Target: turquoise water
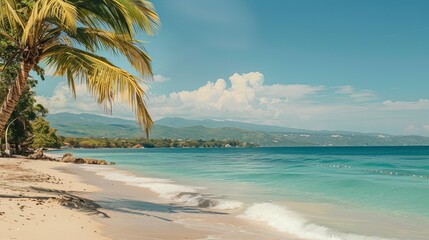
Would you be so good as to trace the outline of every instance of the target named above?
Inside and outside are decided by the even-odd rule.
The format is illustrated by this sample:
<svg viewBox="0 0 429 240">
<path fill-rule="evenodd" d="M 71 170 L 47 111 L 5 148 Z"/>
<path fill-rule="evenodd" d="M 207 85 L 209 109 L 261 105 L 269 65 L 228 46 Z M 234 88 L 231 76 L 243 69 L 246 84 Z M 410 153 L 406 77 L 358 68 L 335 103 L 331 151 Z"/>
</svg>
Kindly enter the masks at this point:
<svg viewBox="0 0 429 240">
<path fill-rule="evenodd" d="M 288 202 L 299 202 L 311 204 L 325 204 L 343 209 L 353 209 L 356 213 L 363 212 L 374 213 L 374 216 L 385 216 L 399 221 L 410 221 L 429 222 L 429 147 L 287 147 L 283 148 L 223 149 L 117 149 L 71 150 L 76 156 L 98 158 L 116 162 L 118 168 L 131 172 L 135 175 L 163 179 L 168 179 L 178 185 L 195 187 L 199 193 L 213 195 L 220 199 L 227 199 L 243 203 L 242 212 L 251 219 L 265 222 L 278 230 L 282 230 L 282 226 L 273 223 L 256 213 L 264 211 L 264 207 L 284 207 L 289 209 Z M 313 216 L 318 225 L 339 227 L 330 220 L 324 223 L 321 216 Z M 167 186 L 161 185 L 154 191 L 160 194 L 167 193 L 160 189 Z M 409 232 L 406 239 L 414 239 L 413 234 Z M 423 233 L 416 233 L 415 239 L 419 239 Z M 269 203 L 272 205 L 255 205 L 253 204 Z M 355 239 L 351 238 L 339 237 L 338 239 Z M 294 229 L 284 228 L 290 232 Z M 381 230 L 377 234 L 384 235 Z M 306 239 L 319 239 L 310 237 Z"/>
</svg>

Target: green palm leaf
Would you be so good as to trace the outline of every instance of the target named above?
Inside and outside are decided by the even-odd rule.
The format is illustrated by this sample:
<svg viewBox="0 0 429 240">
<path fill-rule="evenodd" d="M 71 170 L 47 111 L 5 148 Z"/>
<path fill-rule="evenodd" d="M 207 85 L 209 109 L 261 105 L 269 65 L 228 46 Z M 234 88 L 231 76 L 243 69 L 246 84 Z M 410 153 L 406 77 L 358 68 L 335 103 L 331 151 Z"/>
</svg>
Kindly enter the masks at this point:
<svg viewBox="0 0 429 240">
<path fill-rule="evenodd" d="M 11 57 L 20 62 L 20 73 L 16 80 L 16 89 L 12 88 L 7 98 L 0 108 L 0 134 L 9 115 L 10 109 L 14 108 L 15 100 L 21 93 L 19 87 L 24 84 L 29 72 L 42 61 L 55 70 L 55 75 L 65 77 L 75 96 L 76 90 L 74 86 L 78 83 L 86 84 L 88 90 L 103 108 L 111 110 L 112 103 L 116 100 L 127 103 L 135 112 L 137 121 L 147 134 L 153 124 L 144 101 L 145 93 L 142 88 L 143 80 L 152 78 L 151 59 L 144 49 L 142 42 L 135 39 L 135 35 L 140 31 L 150 35 L 154 34 L 160 27 L 159 18 L 152 4 L 145 0 L 93 0 L 89 1 L 75 0 L 32 0 L 27 1 L 9 0 L 0 0 L 0 37 L 8 41 L 16 50 Z M 105 58 L 97 55 L 101 50 L 106 50 L 116 55 L 123 55 L 137 71 L 141 77 L 135 76 L 116 66 Z"/>
<path fill-rule="evenodd" d="M 92 54 L 82 50 L 65 45 L 56 45 L 47 52 L 45 57 L 48 67 L 56 70 L 54 75 L 61 76 L 67 76 L 67 80 L 73 91 L 75 90 L 76 81 L 86 84 L 90 93 L 95 97 L 98 103 L 106 109 L 110 110 L 111 105 L 115 100 L 115 95 L 121 101 L 129 104 L 139 118 L 138 120 L 144 124 L 147 135 L 153 122 L 146 108 L 143 98 L 145 94 L 140 85 L 141 80 L 135 76 L 119 68 L 111 63 L 105 58 Z"/>
</svg>

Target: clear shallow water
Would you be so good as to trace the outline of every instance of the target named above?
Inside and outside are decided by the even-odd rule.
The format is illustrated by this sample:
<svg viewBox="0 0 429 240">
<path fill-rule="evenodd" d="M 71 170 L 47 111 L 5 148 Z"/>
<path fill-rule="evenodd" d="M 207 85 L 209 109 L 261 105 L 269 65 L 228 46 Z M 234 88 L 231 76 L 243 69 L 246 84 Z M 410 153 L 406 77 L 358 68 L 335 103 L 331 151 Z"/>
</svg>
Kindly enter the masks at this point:
<svg viewBox="0 0 429 240">
<path fill-rule="evenodd" d="M 116 162 L 118 168 L 131 172 L 133 176 L 104 173 L 103 177 L 127 182 L 150 189 L 163 197 L 191 204 L 201 204 L 212 208 L 234 210 L 242 218 L 263 222 L 277 230 L 288 232 L 305 239 L 369 239 L 362 236 L 369 234 L 391 238 L 396 237 L 403 239 L 424 239 L 426 233 L 421 231 L 426 223 L 429 228 L 429 147 L 304 147 L 298 148 L 212 149 L 117 149 L 71 150 L 76 156 L 98 158 Z M 362 219 L 362 224 L 355 223 L 344 226 L 343 221 L 349 219 Z M 392 222 L 383 227 L 374 227 L 377 221 Z M 304 203 L 299 206 L 293 206 L 295 202 Z M 309 211 L 310 207 L 321 211 Z M 406 229 L 415 225 L 417 229 Z"/>
</svg>

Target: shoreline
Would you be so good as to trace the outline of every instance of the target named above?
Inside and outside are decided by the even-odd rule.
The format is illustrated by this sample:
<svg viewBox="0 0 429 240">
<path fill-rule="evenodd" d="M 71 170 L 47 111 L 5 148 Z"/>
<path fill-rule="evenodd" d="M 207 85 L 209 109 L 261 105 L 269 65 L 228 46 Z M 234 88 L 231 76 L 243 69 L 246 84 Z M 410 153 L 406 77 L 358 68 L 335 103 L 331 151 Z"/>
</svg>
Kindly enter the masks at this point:
<svg viewBox="0 0 429 240">
<path fill-rule="evenodd" d="M 33 160 L 18 158 L 0 158 L 0 223 L 0 239 L 63 239 L 67 240 L 84 239 L 104 240 L 111 239 L 212 239 L 264 239 L 269 238 L 296 239 L 274 231 L 263 225 L 256 227 L 238 218 L 231 212 L 189 206 L 175 203 L 159 197 L 150 190 L 106 179 L 90 171 L 86 171 L 80 167 L 86 165 L 63 163 L 53 161 Z M 80 201 L 88 202 L 90 206 L 76 206 Z M 108 166 L 89 166 L 102 168 Z"/>
<path fill-rule="evenodd" d="M 112 195 L 112 191 L 106 192 L 110 196 L 119 197 L 126 192 L 128 197 L 138 201 L 132 202 L 124 202 L 128 208 L 131 203 L 133 210 L 156 212 L 157 215 L 149 216 L 164 220 L 183 223 L 188 231 L 202 230 L 206 236 L 197 238 L 189 237 L 178 238 L 176 233 L 173 238 L 169 234 L 159 237 L 162 230 L 154 233 L 149 239 L 281 239 L 290 240 L 307 239 L 376 240 L 408 239 L 405 232 L 399 229 L 394 231 L 401 238 L 395 238 L 395 234 L 389 234 L 388 238 L 376 236 L 381 228 L 386 233 L 392 230 L 392 226 L 401 226 L 421 232 L 425 229 L 425 225 L 409 222 L 396 222 L 383 215 L 378 215 L 371 211 L 357 212 L 353 209 L 338 209 L 335 205 L 319 203 L 315 204 L 309 203 L 287 201 L 280 205 L 268 202 L 248 205 L 231 210 L 220 210 L 213 208 L 202 208 L 185 205 L 185 211 L 182 212 L 175 210 L 175 206 L 183 207 L 180 199 L 169 199 L 161 198 L 159 192 L 155 192 L 146 186 L 133 186 L 133 180 L 118 179 L 114 180 L 106 179 L 106 170 L 101 166 L 88 166 L 93 169 L 100 168 L 100 171 L 78 171 L 79 175 L 91 183 L 98 179 L 99 183 L 95 186 L 104 188 L 109 181 L 121 189 Z M 122 173 L 132 177 L 143 178 L 141 174 L 137 175 L 130 174 L 129 170 L 122 170 L 114 166 L 111 171 L 113 174 Z M 164 210 L 150 210 L 151 207 L 167 209 L 171 207 L 174 214 L 163 215 Z M 105 192 L 97 192 L 98 200 L 103 201 L 106 197 Z M 309 219 L 316 220 L 322 220 L 329 225 L 319 225 Z M 122 235 L 120 239 L 142 239 L 140 238 L 127 238 Z M 119 218 L 128 218 L 130 216 L 118 215 Z M 357 229 L 362 232 L 357 234 L 352 232 Z M 417 239 L 425 239 L 423 234 Z M 337 220 L 341 220 L 342 224 L 338 225 Z M 195 205 L 190 200 L 188 204 Z M 142 228 L 137 223 L 135 227 Z M 202 214 L 194 211 L 202 211 Z M 363 231 L 367 234 L 361 235 Z M 287 209 L 280 206 L 287 206 Z M 375 226 L 369 223 L 376 223 Z M 141 203 L 141 199 L 146 200 Z M 285 221 L 290 223 L 285 225 Z"/>
<path fill-rule="evenodd" d="M 95 171 L 84 171 L 81 167 L 87 167 L 95 169 L 100 168 L 112 168 L 112 172 L 124 172 L 115 167 L 107 166 L 96 166 L 76 165 L 65 170 L 71 173 L 79 175 L 84 182 L 91 183 L 104 191 L 95 192 L 92 196 L 95 201 L 99 203 L 111 218 L 99 220 L 104 225 L 103 232 L 115 239 L 233 239 L 241 240 L 252 239 L 299 239 L 275 231 L 271 228 L 259 223 L 251 224 L 243 219 L 237 218 L 234 211 L 221 210 L 182 204 L 166 199 L 162 198 L 150 190 L 145 188 L 129 185 L 123 182 L 114 181 L 106 179 L 103 176 L 97 175 Z"/>
<path fill-rule="evenodd" d="M 76 164 L 53 161 L 12 158 L 0 158 L 0 221 L 7 224 L 0 224 L 0 239 L 118 239 L 122 240 L 149 239 L 301 239 L 328 239 L 383 239 L 387 238 L 374 237 L 381 231 L 386 233 L 391 231 L 393 226 L 401 227 L 388 234 L 391 239 L 408 239 L 402 227 L 424 233 L 424 226 L 414 221 L 398 222 L 385 216 L 368 211 L 358 213 L 353 209 L 340 209 L 335 205 L 297 201 L 244 203 L 244 206 L 230 208 L 230 201 L 218 192 L 188 185 L 166 179 L 153 178 L 117 166 L 107 165 Z M 357 230 L 366 235 L 358 235 L 351 233 Z M 37 228 L 37 237 L 30 235 Z M 423 235 L 419 238 L 416 232 L 415 239 L 425 239 Z M 319 220 L 325 223 L 317 225 Z M 66 227 L 68 231 L 62 231 Z"/>
<path fill-rule="evenodd" d="M 226 185 L 229 181 L 222 181 L 218 182 L 213 178 L 186 177 L 182 174 L 172 174 L 175 170 L 171 166 L 176 163 L 176 159 L 190 157 L 187 155 L 183 157 L 183 151 L 189 154 L 190 150 L 176 150 L 166 159 L 151 154 L 158 151 L 144 151 L 144 155 L 137 155 L 131 150 L 103 150 L 87 151 L 81 150 L 72 153 L 82 156 L 103 158 L 110 161 L 116 161 L 120 164 L 112 167 L 116 170 L 107 171 L 100 169 L 93 173 L 100 177 L 130 186 L 134 186 L 132 191 L 148 190 L 156 196 L 160 196 L 162 201 L 166 201 L 194 206 L 198 204 L 200 199 L 238 201 L 242 203 L 242 207 L 229 212 L 236 218 L 232 221 L 244 220 L 245 224 L 258 228 L 268 229 L 269 233 L 280 235 L 280 238 L 297 239 L 296 235 L 313 240 L 314 236 L 308 238 L 309 234 L 317 234 L 319 239 L 329 239 L 333 237 L 340 239 L 410 239 L 408 234 L 404 230 L 413 232 L 411 239 L 426 239 L 427 232 L 426 228 L 428 221 L 419 215 L 399 215 L 394 211 L 389 211 L 376 208 L 358 207 L 351 204 L 339 204 L 335 202 L 313 200 L 305 198 L 289 198 L 285 197 L 281 199 L 263 196 L 264 189 L 240 187 L 240 183 L 234 186 Z M 159 174 L 156 169 L 164 169 L 163 164 L 169 164 L 167 172 Z M 141 167 L 136 161 L 143 157 L 150 158 L 142 162 Z M 202 161 L 203 155 L 192 155 Z M 235 153 L 233 157 L 226 156 L 228 161 L 236 158 Z M 184 161 L 184 167 L 192 161 Z M 195 162 L 197 168 L 204 165 Z M 182 170 L 186 170 L 182 167 L 176 166 Z M 211 206 L 207 209 L 216 209 Z M 128 160 L 122 158 L 126 155 Z M 158 150 L 162 153 L 166 150 Z M 165 161 L 161 165 L 160 160 Z M 219 163 L 213 160 L 213 164 Z M 245 218 L 237 218 L 238 215 Z M 245 150 L 253 152 L 255 150 Z"/>
</svg>

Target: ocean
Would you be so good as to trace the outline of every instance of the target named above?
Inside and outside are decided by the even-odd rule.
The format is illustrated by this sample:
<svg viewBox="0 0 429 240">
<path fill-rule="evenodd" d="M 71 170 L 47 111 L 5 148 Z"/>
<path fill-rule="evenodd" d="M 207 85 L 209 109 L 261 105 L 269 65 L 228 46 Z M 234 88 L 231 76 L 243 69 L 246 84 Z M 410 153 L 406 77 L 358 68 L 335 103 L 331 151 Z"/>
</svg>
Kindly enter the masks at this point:
<svg viewBox="0 0 429 240">
<path fill-rule="evenodd" d="M 95 171 L 106 179 L 123 182 L 148 189 L 166 199 L 180 203 L 231 212 L 239 218 L 264 224 L 276 231 L 293 235 L 300 239 L 325 240 L 429 239 L 429 147 L 281 147 L 273 148 L 154 149 L 78 149 L 55 151 L 55 155 L 70 152 L 79 157 L 88 157 L 117 162 L 114 167 L 117 171 L 103 171 L 103 167 L 95 168 L 82 165 L 84 169 Z"/>
</svg>

